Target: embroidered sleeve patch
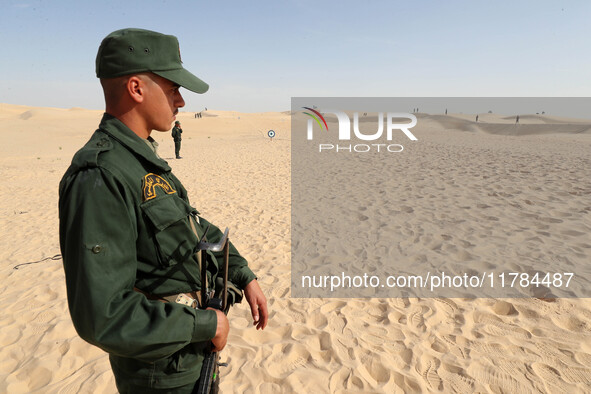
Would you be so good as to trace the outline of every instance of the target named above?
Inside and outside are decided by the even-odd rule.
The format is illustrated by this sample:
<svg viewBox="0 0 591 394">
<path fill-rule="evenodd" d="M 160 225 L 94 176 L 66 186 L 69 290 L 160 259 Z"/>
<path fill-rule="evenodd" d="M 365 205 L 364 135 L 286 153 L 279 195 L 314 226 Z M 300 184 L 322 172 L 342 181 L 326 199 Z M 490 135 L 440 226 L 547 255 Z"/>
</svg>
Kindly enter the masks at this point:
<svg viewBox="0 0 591 394">
<path fill-rule="evenodd" d="M 166 180 L 160 176 L 153 173 L 148 173 L 150 174 L 145 175 L 143 181 L 143 197 L 144 201 L 152 199 L 156 197 L 156 192 L 155 188 L 158 187 L 162 189 L 166 194 L 172 194 L 177 193 Z"/>
</svg>

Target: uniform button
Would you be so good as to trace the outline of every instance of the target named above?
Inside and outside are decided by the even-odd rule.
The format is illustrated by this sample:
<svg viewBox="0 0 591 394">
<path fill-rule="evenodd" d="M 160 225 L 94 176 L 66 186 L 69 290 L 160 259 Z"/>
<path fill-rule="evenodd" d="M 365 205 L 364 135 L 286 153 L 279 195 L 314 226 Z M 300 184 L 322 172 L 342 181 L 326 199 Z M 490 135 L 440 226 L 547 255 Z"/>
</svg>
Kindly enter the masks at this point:
<svg viewBox="0 0 591 394">
<path fill-rule="evenodd" d="M 96 245 L 92 248 L 92 252 L 95 254 L 96 254 L 100 253 L 102 249 L 100 245 Z"/>
</svg>

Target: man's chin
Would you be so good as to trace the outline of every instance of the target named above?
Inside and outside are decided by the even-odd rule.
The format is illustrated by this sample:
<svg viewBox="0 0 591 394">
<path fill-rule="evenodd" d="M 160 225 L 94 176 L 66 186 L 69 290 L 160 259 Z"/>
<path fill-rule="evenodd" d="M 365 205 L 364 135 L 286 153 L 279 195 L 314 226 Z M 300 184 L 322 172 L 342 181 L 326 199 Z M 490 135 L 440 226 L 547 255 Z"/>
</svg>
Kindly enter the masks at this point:
<svg viewBox="0 0 591 394">
<path fill-rule="evenodd" d="M 172 123 L 171 126 L 165 127 L 167 128 L 162 127 L 154 128 L 155 131 L 162 132 L 169 131 L 172 127 Z"/>
</svg>

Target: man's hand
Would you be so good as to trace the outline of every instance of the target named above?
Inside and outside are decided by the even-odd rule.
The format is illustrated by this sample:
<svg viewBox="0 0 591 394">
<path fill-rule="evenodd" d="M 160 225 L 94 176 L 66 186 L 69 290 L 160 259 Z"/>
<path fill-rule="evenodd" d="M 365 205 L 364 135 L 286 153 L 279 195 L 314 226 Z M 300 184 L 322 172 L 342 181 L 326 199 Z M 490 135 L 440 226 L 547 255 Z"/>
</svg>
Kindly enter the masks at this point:
<svg viewBox="0 0 591 394">
<path fill-rule="evenodd" d="M 267 324 L 268 318 L 267 301 L 256 279 L 254 279 L 244 288 L 245 297 L 247 301 L 250 306 L 253 319 L 257 329 L 264 329 Z"/>
<path fill-rule="evenodd" d="M 222 312 L 216 309 L 210 308 L 206 308 L 209 310 L 215 310 L 217 317 L 217 322 L 216 333 L 214 337 L 211 341 L 214 346 L 213 351 L 218 352 L 222 350 L 226 345 L 229 332 L 229 323 L 226 315 Z"/>
</svg>

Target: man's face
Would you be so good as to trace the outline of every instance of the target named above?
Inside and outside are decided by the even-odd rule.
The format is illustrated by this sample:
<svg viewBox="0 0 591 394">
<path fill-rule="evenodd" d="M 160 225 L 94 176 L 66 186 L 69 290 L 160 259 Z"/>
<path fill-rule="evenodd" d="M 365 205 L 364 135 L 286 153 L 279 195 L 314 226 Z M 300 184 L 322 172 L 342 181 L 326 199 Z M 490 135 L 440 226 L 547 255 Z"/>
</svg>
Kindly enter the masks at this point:
<svg viewBox="0 0 591 394">
<path fill-rule="evenodd" d="M 143 113 L 149 129 L 161 131 L 166 131 L 170 129 L 171 123 L 175 121 L 178 108 L 184 107 L 185 103 L 179 91 L 180 86 L 173 82 L 154 74 L 145 74 L 141 76 L 144 83 L 144 88 L 146 93 L 144 107 L 145 111 Z"/>
</svg>

